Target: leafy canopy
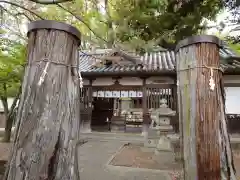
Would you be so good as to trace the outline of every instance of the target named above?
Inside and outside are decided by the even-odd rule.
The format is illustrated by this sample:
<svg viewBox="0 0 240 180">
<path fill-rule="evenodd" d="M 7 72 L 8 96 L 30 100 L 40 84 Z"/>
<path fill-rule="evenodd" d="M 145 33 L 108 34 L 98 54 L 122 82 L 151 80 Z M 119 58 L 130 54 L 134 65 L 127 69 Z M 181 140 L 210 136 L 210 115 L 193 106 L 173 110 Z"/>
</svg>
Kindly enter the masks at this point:
<svg viewBox="0 0 240 180">
<path fill-rule="evenodd" d="M 81 31 L 83 37 L 82 41 L 83 46 L 86 48 L 92 47 L 93 44 L 102 47 L 110 47 L 116 44 L 124 45 L 129 44 L 136 49 L 146 48 L 146 46 L 160 46 L 164 48 L 170 49 L 175 47 L 174 44 L 185 37 L 200 33 L 205 28 L 205 24 L 202 23 L 204 19 L 213 19 L 225 5 L 220 0 L 191 0 L 189 1 L 167 0 L 106 0 L 102 1 L 92 0 L 75 0 L 71 2 L 46 6 L 38 5 L 39 7 L 44 7 L 44 11 L 40 8 L 36 10 L 44 19 L 52 19 L 64 21 L 73 25 Z M 62 7 L 66 10 L 65 12 Z"/>
<path fill-rule="evenodd" d="M 191 1 L 162 0 L 124 0 L 118 1 L 116 0 L 115 5 L 116 19 L 116 23 L 118 26 L 118 37 L 123 41 L 127 41 L 137 36 L 146 41 L 154 40 L 159 45 L 168 48 L 172 48 L 168 44 L 174 43 L 186 37 L 191 35 L 198 34 L 200 30 L 204 29 L 202 22 L 204 18 L 211 19 L 215 18 L 217 14 L 224 5 L 218 0 L 207 0 L 201 1 L 197 0 Z"/>
<path fill-rule="evenodd" d="M 14 97 L 18 92 L 20 84 L 21 84 L 21 80 L 24 68 L 24 64 L 26 57 L 26 49 L 25 45 L 21 44 L 20 42 L 8 39 L 3 36 L 4 35 L 3 30 L 1 30 L 0 51 L 0 96 L 10 96 Z M 7 90 L 8 91 L 4 90 L 4 86 L 6 86 Z"/>
</svg>

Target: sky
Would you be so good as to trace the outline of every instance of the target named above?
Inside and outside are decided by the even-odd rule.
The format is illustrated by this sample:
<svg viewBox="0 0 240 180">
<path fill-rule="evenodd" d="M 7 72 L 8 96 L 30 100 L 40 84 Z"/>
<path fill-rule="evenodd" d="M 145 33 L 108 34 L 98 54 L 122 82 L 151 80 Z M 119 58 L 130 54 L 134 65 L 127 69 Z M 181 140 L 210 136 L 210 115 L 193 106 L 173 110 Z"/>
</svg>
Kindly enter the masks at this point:
<svg viewBox="0 0 240 180">
<path fill-rule="evenodd" d="M 219 23 L 227 18 L 232 16 L 231 13 L 230 13 L 226 10 L 222 11 L 224 12 L 219 13 L 218 17 L 217 15 L 216 21 L 208 21 L 208 25 L 210 26 L 219 24 Z M 224 29 L 222 33 L 223 36 L 229 34 L 233 36 L 237 35 L 238 34 L 240 33 L 238 32 L 228 32 L 235 26 L 228 26 L 225 28 Z M 208 29 L 207 34 L 213 35 L 219 32 L 218 31 L 216 28 L 213 28 L 209 30 Z"/>
</svg>

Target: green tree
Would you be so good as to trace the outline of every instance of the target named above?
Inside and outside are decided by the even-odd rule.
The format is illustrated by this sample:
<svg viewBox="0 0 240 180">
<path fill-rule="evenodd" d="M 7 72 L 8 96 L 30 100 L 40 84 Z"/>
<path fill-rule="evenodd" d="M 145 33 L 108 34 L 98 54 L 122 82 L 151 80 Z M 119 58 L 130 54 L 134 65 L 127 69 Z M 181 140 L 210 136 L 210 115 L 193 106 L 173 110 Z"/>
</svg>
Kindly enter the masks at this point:
<svg viewBox="0 0 240 180">
<path fill-rule="evenodd" d="M 6 121 L 5 126 L 5 131 L 3 139 L 4 142 L 9 142 L 10 140 L 11 135 L 11 131 L 15 116 L 17 102 L 19 98 L 21 87 L 21 79 L 23 72 L 23 67 L 25 59 L 25 49 L 26 49 L 24 45 L 18 42 L 7 39 L 3 37 L 2 36 L 0 43 L 0 99 L 3 105 L 4 109 L 4 113 Z M 8 98 L 13 96 L 14 100 L 10 108 L 9 109 Z"/>
<path fill-rule="evenodd" d="M 50 19 L 64 21 L 73 25 L 79 29 L 82 33 L 82 44 L 83 48 L 89 48 L 94 46 L 104 48 L 118 47 L 121 48 L 128 48 L 140 50 L 146 50 L 153 46 L 162 47 L 168 49 L 174 49 L 176 42 L 188 36 L 200 33 L 206 26 L 202 23 L 203 19 L 213 19 L 224 6 L 223 2 L 218 0 L 206 0 L 202 1 L 196 0 L 187 1 L 167 0 L 120 0 L 106 0 L 102 1 L 94 0 L 61 0 L 57 1 L 49 0 L 30 0 L 34 2 L 42 3 L 43 5 L 33 3 L 29 1 L 21 2 L 31 9 L 31 13 L 21 10 L 30 17 L 33 12 L 39 15 L 44 19 Z M 49 4 L 53 4 L 47 6 L 44 4 Z"/>
<path fill-rule="evenodd" d="M 175 49 L 175 43 L 184 38 L 192 35 L 197 34 L 206 26 L 202 22 L 204 18 L 211 19 L 215 18 L 217 14 L 223 6 L 222 2 L 218 0 L 192 1 L 158 0 L 154 0 L 142 1 L 136 0 L 130 1 L 126 0 L 118 1 L 116 0 L 115 5 L 115 10 L 117 15 L 116 22 L 118 26 L 117 30 L 118 36 L 122 41 L 127 41 L 136 37 L 136 36 L 147 42 L 150 41 L 155 41 L 157 45 L 167 49 Z"/>
</svg>

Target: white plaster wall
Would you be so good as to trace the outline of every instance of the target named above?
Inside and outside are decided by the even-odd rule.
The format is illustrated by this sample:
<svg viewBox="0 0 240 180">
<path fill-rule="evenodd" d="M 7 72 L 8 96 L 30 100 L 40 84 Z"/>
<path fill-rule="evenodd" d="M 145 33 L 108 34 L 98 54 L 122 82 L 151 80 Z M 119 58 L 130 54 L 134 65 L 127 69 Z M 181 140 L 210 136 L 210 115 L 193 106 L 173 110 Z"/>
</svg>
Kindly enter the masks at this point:
<svg viewBox="0 0 240 180">
<path fill-rule="evenodd" d="M 14 99 L 15 98 L 9 98 L 7 99 L 8 103 L 8 108 L 10 109 L 13 103 Z M 0 112 L 4 112 L 4 108 L 2 102 L 3 101 L 0 101 Z M 18 102 L 17 103 L 18 105 Z"/>
<path fill-rule="evenodd" d="M 165 83 L 174 84 L 174 79 L 173 79 L 169 77 L 160 76 L 158 77 L 151 77 L 146 80 L 146 84 L 158 84 Z"/>
<path fill-rule="evenodd" d="M 116 80 L 114 80 L 111 78 L 95 78 L 97 79 L 93 81 L 92 85 L 95 86 L 106 86 L 113 85 L 115 81 Z"/>
<path fill-rule="evenodd" d="M 139 78 L 135 77 L 125 77 L 120 79 L 119 78 L 119 83 L 122 85 L 129 85 L 129 86 L 133 85 L 137 85 L 142 86 L 143 84 L 143 80 Z"/>
<path fill-rule="evenodd" d="M 224 83 L 240 83 L 240 75 L 226 75 L 222 78 L 224 79 Z"/>
<path fill-rule="evenodd" d="M 226 113 L 231 114 L 240 114 L 240 87 L 225 87 L 226 99 L 225 108 L 226 106 Z"/>
</svg>

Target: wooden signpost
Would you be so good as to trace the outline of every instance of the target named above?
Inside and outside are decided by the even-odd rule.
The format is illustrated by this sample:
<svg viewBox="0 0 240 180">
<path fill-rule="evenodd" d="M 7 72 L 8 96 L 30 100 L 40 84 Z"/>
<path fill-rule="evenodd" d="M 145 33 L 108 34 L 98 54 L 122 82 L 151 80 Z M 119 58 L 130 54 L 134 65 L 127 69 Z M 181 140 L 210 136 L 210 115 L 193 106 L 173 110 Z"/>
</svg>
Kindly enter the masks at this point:
<svg viewBox="0 0 240 180">
<path fill-rule="evenodd" d="M 216 36 L 201 35 L 203 36 L 194 36 L 180 41 L 176 48 L 177 58 L 176 63 L 177 75 L 180 127 L 182 129 L 182 133 L 181 141 L 183 146 L 184 172 L 184 180 L 222 180 L 221 176 L 226 178 L 228 180 L 236 180 L 232 155 L 226 122 L 224 95 L 224 88 L 222 75 L 223 73 L 220 67 L 219 53 L 219 49 L 222 45 L 221 41 Z"/>
</svg>

